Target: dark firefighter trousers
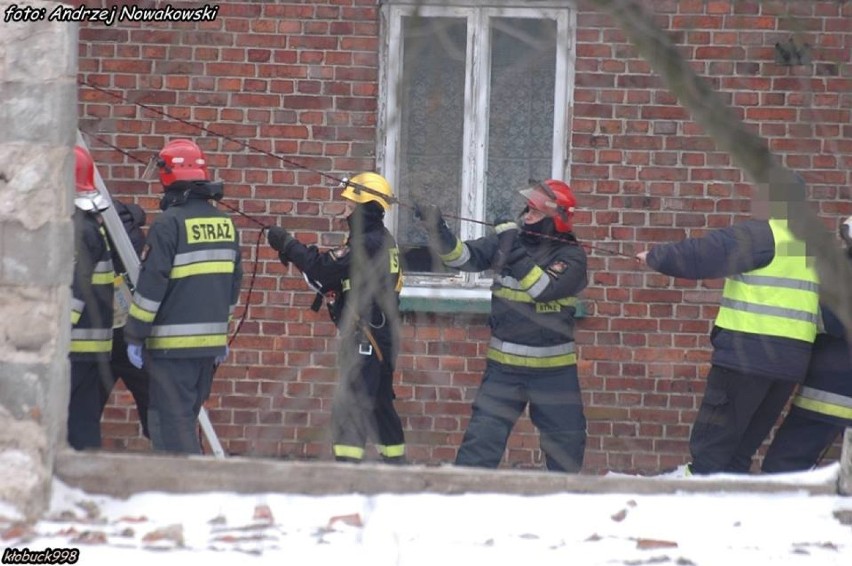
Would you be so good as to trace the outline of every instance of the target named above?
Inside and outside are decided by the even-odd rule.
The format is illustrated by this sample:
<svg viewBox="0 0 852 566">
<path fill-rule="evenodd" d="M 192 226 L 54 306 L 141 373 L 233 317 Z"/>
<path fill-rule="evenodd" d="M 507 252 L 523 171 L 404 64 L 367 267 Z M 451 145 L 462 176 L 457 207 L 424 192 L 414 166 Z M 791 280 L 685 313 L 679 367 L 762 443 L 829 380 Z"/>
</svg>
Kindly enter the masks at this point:
<svg viewBox="0 0 852 566">
<path fill-rule="evenodd" d="M 762 469 L 763 473 L 781 473 L 810 470 L 818 464 L 820 459 L 828 449 L 843 432 L 845 427 L 837 422 L 830 422 L 812 418 L 803 412 L 791 410 L 778 430 L 764 458 Z"/>
<path fill-rule="evenodd" d="M 67 430 L 68 444 L 76 450 L 91 449 L 96 449 L 101 447 L 100 419 L 103 406 L 106 402 L 105 393 L 105 384 L 112 381 L 108 358 L 104 357 L 98 360 L 71 360 L 71 389 L 68 409 Z"/>
<path fill-rule="evenodd" d="M 708 373 L 706 389 L 690 436 L 691 470 L 694 474 L 727 473 L 749 473 L 752 463 L 752 458 L 776 422 L 796 386 L 795 382 L 746 374 L 713 365 Z"/>
<path fill-rule="evenodd" d="M 71 361 L 71 393 L 69 403 L 68 426 L 68 442 L 76 450 L 100 448 L 102 444 L 100 425 L 102 415 L 116 381 L 119 377 L 133 396 L 144 435 L 150 438 L 147 425 L 148 399 L 148 376 L 144 369 L 137 369 L 128 361 L 122 329 L 115 329 L 113 337 L 113 346 L 109 363 L 105 359 L 98 361 Z"/>
<path fill-rule="evenodd" d="M 365 444 L 369 441 L 376 442 L 377 449 L 385 463 L 400 464 L 404 462 L 404 435 L 400 418 L 393 404 L 395 396 L 393 389 L 393 365 L 386 359 L 379 360 L 378 350 L 367 344 L 354 345 L 350 354 L 345 347 L 342 360 L 352 359 L 342 381 L 335 395 L 332 408 L 332 438 L 335 460 L 356 462 L 363 460 Z"/>
<path fill-rule="evenodd" d="M 548 471 L 576 473 L 582 468 L 586 439 L 586 425 L 576 365 L 566 366 L 551 370 L 515 368 L 489 360 L 472 408 L 472 415 L 456 458 L 455 465 L 491 468 L 497 468 L 503 456 L 511 430 L 528 404 L 531 421 L 539 431 L 541 448 Z"/>
<path fill-rule="evenodd" d="M 140 370 L 132 365 L 127 356 L 127 346 L 123 334 L 123 328 L 116 328 L 113 334 L 113 348 L 110 362 L 111 370 L 111 379 L 104 384 L 105 388 L 102 400 L 101 413 L 106 404 L 117 380 L 121 379 L 135 401 L 138 416 L 142 429 L 143 434 L 146 438 L 150 438 L 148 427 L 149 380 L 145 366 Z"/>
<path fill-rule="evenodd" d="M 215 357 L 183 358 L 167 358 L 153 357 L 145 351 L 144 362 L 150 379 L 149 390 L 148 426 L 153 449 L 159 451 L 188 454 L 202 454 L 198 432 L 197 418 L 203 404 L 211 393 Z"/>
</svg>

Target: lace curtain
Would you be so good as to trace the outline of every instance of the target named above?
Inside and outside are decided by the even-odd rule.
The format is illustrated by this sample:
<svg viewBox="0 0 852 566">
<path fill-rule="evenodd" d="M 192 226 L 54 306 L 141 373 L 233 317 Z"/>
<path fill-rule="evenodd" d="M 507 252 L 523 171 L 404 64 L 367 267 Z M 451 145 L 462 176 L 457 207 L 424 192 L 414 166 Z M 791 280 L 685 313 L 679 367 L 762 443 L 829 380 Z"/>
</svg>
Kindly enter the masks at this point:
<svg viewBox="0 0 852 566">
<path fill-rule="evenodd" d="M 461 209 L 463 140 L 465 108 L 482 111 L 464 100 L 465 78 L 471 71 L 467 60 L 467 21 L 462 18 L 423 18 L 405 17 L 403 21 L 403 77 L 399 93 L 401 124 L 400 181 L 396 190 L 404 203 L 425 202 L 436 204 L 446 213 L 457 216 Z M 487 120 L 487 151 L 486 194 L 476 196 L 485 199 L 486 218 L 478 219 L 490 222 L 501 216 L 516 216 L 524 205 L 516 190 L 526 187 L 531 179 L 541 180 L 551 177 L 557 28 L 554 20 L 511 18 L 492 18 L 489 32 L 491 40 L 490 69 L 487 115 L 476 116 L 476 120 Z M 424 246 L 428 240 L 411 213 L 411 209 L 400 209 L 398 232 L 400 244 L 405 247 Z M 451 219 L 450 226 L 458 233 L 459 222 Z"/>
</svg>

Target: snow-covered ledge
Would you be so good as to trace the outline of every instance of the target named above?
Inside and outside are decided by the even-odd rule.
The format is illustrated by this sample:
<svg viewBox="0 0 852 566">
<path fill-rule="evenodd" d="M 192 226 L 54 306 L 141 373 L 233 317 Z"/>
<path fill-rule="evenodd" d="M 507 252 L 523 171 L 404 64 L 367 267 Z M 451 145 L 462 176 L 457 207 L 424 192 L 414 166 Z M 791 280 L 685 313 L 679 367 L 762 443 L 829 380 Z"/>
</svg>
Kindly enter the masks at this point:
<svg viewBox="0 0 852 566">
<path fill-rule="evenodd" d="M 461 494 L 466 493 L 498 493 L 524 495 L 539 495 L 561 493 L 618 493 L 643 494 L 728 492 L 773 493 L 794 491 L 814 495 L 837 495 L 839 467 L 836 463 L 809 472 L 771 475 L 751 475 L 717 474 L 708 476 L 676 477 L 665 475 L 649 477 L 612 473 L 605 476 L 560 474 L 537 470 L 495 470 L 447 466 L 390 466 L 377 463 L 347 464 L 328 461 L 285 461 L 257 458 L 233 457 L 221 460 L 206 456 L 171 456 L 155 454 L 122 454 L 103 452 L 84 453 L 65 450 L 57 455 L 55 477 L 67 485 L 90 493 L 125 498 L 141 492 L 191 493 L 214 492 L 255 493 L 286 493 L 310 495 L 405 493 Z"/>
</svg>

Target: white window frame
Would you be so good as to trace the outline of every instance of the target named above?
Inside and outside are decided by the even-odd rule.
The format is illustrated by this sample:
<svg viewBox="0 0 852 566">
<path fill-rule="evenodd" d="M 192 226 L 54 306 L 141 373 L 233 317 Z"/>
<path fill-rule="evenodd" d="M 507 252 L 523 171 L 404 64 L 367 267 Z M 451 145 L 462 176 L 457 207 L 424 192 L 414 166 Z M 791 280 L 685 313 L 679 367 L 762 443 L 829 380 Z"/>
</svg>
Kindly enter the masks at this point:
<svg viewBox="0 0 852 566">
<path fill-rule="evenodd" d="M 535 8 L 520 0 L 491 0 L 483 8 L 479 2 L 414 2 L 402 0 L 386 0 L 382 8 L 379 85 L 377 167 L 394 188 L 398 185 L 401 134 L 399 103 L 395 86 L 402 76 L 402 17 L 410 16 L 466 18 L 467 22 L 467 59 L 469 63 L 465 81 L 465 120 L 463 128 L 462 187 L 460 217 L 483 221 L 485 207 L 485 188 L 487 157 L 487 122 L 476 117 L 487 116 L 490 79 L 490 47 L 489 19 L 499 17 L 553 19 L 557 24 L 556 86 L 554 93 L 554 111 L 552 177 L 568 181 L 570 148 L 569 122 L 572 117 L 575 67 L 575 51 L 576 9 L 572 2 L 536 2 Z M 455 277 L 406 274 L 403 296 L 446 298 L 488 298 L 490 280 L 473 273 L 460 273 Z M 458 237 L 463 241 L 485 235 L 486 227 L 480 223 L 461 221 Z M 394 207 L 384 221 L 391 232 L 396 233 L 398 207 Z"/>
</svg>

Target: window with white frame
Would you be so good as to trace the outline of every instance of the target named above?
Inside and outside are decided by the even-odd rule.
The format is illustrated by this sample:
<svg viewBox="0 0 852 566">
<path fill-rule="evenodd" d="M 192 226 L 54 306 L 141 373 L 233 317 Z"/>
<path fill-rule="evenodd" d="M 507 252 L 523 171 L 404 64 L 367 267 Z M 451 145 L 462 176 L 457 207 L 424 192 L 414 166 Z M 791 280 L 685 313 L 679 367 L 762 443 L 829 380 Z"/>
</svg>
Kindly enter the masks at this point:
<svg viewBox="0 0 852 566">
<path fill-rule="evenodd" d="M 488 283 L 480 274 L 450 273 L 428 265 L 427 235 L 413 213 L 413 203 L 437 203 L 454 232 L 463 240 L 484 236 L 490 223 L 500 216 L 516 216 L 525 206 L 517 191 L 535 181 L 551 178 L 566 179 L 568 151 L 568 128 L 573 88 L 575 11 L 570 2 L 537 2 L 534 8 L 524 1 L 494 0 L 486 6 L 451 1 L 415 3 L 388 0 L 382 8 L 382 30 L 379 170 L 388 178 L 402 204 L 387 219 L 408 262 L 405 285 L 458 289 L 483 287 Z"/>
</svg>

